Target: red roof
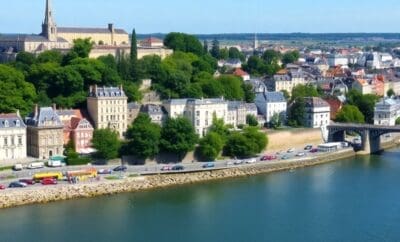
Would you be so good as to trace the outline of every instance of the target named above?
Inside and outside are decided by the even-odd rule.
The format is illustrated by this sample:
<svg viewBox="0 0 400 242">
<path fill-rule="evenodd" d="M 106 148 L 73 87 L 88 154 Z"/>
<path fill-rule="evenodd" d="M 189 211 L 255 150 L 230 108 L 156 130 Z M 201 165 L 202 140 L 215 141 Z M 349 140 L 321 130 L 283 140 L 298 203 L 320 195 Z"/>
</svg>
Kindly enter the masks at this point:
<svg viewBox="0 0 400 242">
<path fill-rule="evenodd" d="M 329 104 L 331 113 L 331 118 L 333 121 L 336 117 L 337 113 L 341 110 L 343 105 L 341 101 L 335 98 L 328 98 L 324 100 Z"/>
<path fill-rule="evenodd" d="M 240 77 L 249 75 L 249 74 L 241 69 L 242 68 L 237 68 L 234 72 L 233 74 L 236 76 L 240 76 Z"/>
</svg>

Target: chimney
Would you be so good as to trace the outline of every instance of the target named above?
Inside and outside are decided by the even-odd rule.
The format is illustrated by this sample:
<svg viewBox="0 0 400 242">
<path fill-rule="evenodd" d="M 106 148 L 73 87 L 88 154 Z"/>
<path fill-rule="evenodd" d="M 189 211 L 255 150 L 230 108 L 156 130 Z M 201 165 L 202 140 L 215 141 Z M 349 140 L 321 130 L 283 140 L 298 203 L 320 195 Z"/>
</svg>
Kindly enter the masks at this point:
<svg viewBox="0 0 400 242">
<path fill-rule="evenodd" d="M 35 104 L 34 109 L 34 117 L 38 115 L 38 108 L 39 110 L 38 104 Z"/>
<path fill-rule="evenodd" d="M 113 33 L 114 33 L 115 29 L 114 28 L 114 24 L 113 23 L 109 23 L 108 26 L 109 31 Z"/>
<path fill-rule="evenodd" d="M 18 108 L 16 111 L 16 114 L 19 118 L 20 116 L 20 110 Z"/>
<path fill-rule="evenodd" d="M 56 111 L 56 104 L 54 102 L 52 105 L 53 111 Z"/>
</svg>

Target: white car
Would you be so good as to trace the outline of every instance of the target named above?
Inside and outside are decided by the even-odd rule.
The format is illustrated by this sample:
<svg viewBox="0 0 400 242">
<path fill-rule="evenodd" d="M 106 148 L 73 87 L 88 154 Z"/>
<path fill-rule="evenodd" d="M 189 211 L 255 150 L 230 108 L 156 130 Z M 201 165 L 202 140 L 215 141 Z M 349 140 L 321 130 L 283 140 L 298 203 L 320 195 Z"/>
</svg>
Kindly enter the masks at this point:
<svg viewBox="0 0 400 242">
<path fill-rule="evenodd" d="M 303 152 L 299 152 L 301 153 L 297 153 L 296 156 L 301 157 L 305 156 L 305 153 Z"/>
<path fill-rule="evenodd" d="M 287 150 L 287 153 L 293 153 L 295 150 L 295 148 L 291 148 Z"/>
<path fill-rule="evenodd" d="M 256 163 L 258 161 L 254 158 L 250 158 L 252 159 L 247 159 L 245 162 L 245 163 L 250 164 Z"/>
<path fill-rule="evenodd" d="M 27 169 L 37 169 L 44 168 L 44 162 L 32 162 L 34 163 L 30 163 L 27 167 Z"/>
<path fill-rule="evenodd" d="M 239 165 L 243 163 L 243 161 L 241 160 L 235 160 L 234 163 L 234 165 Z"/>
</svg>

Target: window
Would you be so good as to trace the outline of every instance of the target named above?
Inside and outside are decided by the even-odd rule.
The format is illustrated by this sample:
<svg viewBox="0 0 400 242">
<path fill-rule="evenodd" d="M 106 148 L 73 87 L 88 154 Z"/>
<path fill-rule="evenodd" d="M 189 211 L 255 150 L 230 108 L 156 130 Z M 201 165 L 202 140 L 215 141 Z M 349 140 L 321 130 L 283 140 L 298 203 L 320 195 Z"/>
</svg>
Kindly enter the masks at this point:
<svg viewBox="0 0 400 242">
<path fill-rule="evenodd" d="M 200 124 L 200 120 L 197 120 L 196 123 L 197 126 L 201 125 Z"/>
<path fill-rule="evenodd" d="M 196 111 L 196 116 L 200 116 L 200 111 Z"/>
<path fill-rule="evenodd" d="M 4 139 L 4 146 L 7 146 L 8 144 L 8 138 L 6 136 Z"/>
<path fill-rule="evenodd" d="M 11 145 L 14 146 L 15 144 L 15 137 L 11 137 Z"/>
<path fill-rule="evenodd" d="M 22 145 L 22 136 L 18 136 L 18 145 Z"/>
</svg>

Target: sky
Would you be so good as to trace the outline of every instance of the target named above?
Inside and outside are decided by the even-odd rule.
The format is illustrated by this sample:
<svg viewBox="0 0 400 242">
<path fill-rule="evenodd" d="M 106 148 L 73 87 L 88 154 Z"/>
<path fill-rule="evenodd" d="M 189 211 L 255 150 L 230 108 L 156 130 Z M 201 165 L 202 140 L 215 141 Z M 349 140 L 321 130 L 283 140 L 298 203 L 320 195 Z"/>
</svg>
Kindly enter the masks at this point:
<svg viewBox="0 0 400 242">
<path fill-rule="evenodd" d="M 399 0 L 338 0 L 332 1 L 320 0 L 165 0 L 53 0 L 53 10 L 58 26 L 67 27 L 106 27 L 108 23 L 114 23 L 117 28 L 122 28 L 129 32 L 135 27 L 137 33 L 166 33 L 174 31 L 195 34 L 234 33 L 291 33 L 295 32 L 314 33 L 324 33 L 375 32 L 396 33 L 400 32 L 400 5 Z M 1 0 L 0 33 L 40 33 L 44 14 L 45 0 Z"/>
</svg>

